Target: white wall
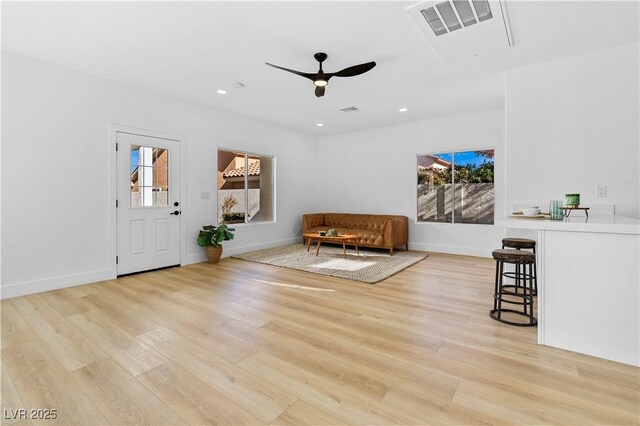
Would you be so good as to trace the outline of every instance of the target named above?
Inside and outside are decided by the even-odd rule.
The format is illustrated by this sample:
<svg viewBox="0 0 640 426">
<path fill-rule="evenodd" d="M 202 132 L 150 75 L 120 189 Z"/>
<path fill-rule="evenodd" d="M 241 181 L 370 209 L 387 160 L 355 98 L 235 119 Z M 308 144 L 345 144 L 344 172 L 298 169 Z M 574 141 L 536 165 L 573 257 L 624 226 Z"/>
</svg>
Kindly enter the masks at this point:
<svg viewBox="0 0 640 426">
<path fill-rule="evenodd" d="M 319 210 L 325 212 L 398 214 L 409 216 L 409 234 L 410 248 L 424 250 L 484 256 L 488 256 L 500 243 L 504 230 L 493 225 L 416 223 L 416 154 L 445 151 L 495 147 L 495 167 L 496 183 L 495 194 L 497 215 L 504 209 L 504 112 L 502 109 L 483 112 L 335 135 L 319 138 L 316 189 Z"/>
<path fill-rule="evenodd" d="M 583 204 L 616 204 L 616 213 L 635 217 L 639 215 L 638 43 L 510 71 L 506 80 L 506 111 L 496 110 L 315 138 L 278 127 L 147 92 L 5 52 L 2 56 L 2 297 L 112 278 L 113 273 L 109 221 L 113 201 L 109 195 L 109 123 L 181 135 L 186 138 L 187 196 L 182 199 L 188 246 L 185 264 L 204 260 L 203 252 L 193 241 L 201 225 L 216 222 L 216 151 L 218 147 L 239 149 L 277 156 L 277 223 L 237 227 L 237 239 L 225 245 L 225 255 L 298 240 L 301 213 L 320 211 L 406 214 L 410 219 L 410 246 L 416 249 L 486 256 L 498 245 L 506 230 L 496 226 L 463 224 L 416 224 L 416 153 L 496 147 L 496 218 L 508 212 L 514 203 L 545 203 L 551 199 L 562 199 L 565 192 L 581 192 Z M 595 198 L 595 185 L 607 185 L 608 198 Z M 210 192 L 211 199 L 200 199 L 200 192 Z"/>
<path fill-rule="evenodd" d="M 195 239 L 200 226 L 216 222 L 216 160 L 218 147 L 240 149 L 277 156 L 277 223 L 237 227 L 236 240 L 225 244 L 225 254 L 298 240 L 301 213 L 315 209 L 315 200 L 309 190 L 314 179 L 306 161 L 315 157 L 315 139 L 296 132 L 147 92 L 13 54 L 2 52 L 2 298 L 43 290 L 112 278 L 114 267 L 110 251 L 109 217 L 114 202 L 109 195 L 109 123 L 181 135 L 186 138 L 187 169 L 185 173 L 187 193 L 183 198 L 182 220 L 186 220 L 187 257 L 182 261 L 190 263 L 204 260 L 203 250 L 196 245 Z M 200 199 L 201 192 L 210 192 L 211 199 Z"/>
<path fill-rule="evenodd" d="M 639 184 L 639 44 L 635 43 L 588 54 L 514 70 L 507 73 L 506 98 L 507 184 L 507 206 L 520 203 L 540 203 L 546 206 L 551 199 L 564 200 L 564 193 L 580 193 L 583 205 L 615 204 L 616 214 L 639 218 L 640 189 Z M 596 198 L 596 185 L 607 185 L 607 198 Z"/>
</svg>

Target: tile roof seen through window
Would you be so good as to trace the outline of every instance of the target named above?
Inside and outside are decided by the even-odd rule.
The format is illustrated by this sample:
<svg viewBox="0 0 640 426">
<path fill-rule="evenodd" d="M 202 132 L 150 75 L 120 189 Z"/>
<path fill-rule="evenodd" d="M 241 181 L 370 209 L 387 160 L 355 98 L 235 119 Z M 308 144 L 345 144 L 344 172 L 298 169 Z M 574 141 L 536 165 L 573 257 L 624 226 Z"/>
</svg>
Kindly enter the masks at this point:
<svg viewBox="0 0 640 426">
<path fill-rule="evenodd" d="M 245 177 L 245 167 L 240 167 L 228 171 L 223 174 L 223 178 L 241 177 Z M 249 176 L 260 176 L 260 163 L 261 162 L 257 161 L 249 164 Z"/>
</svg>

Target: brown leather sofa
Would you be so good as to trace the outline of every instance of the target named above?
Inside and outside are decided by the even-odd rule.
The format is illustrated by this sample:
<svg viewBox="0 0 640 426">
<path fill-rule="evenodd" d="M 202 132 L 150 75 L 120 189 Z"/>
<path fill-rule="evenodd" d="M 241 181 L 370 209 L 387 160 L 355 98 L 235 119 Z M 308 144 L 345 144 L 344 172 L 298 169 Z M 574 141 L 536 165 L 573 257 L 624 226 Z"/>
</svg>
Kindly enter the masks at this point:
<svg viewBox="0 0 640 426">
<path fill-rule="evenodd" d="M 390 215 L 352 214 L 334 213 L 317 213 L 303 215 L 302 233 L 315 233 L 333 228 L 337 230 L 339 234 L 354 234 L 360 237 L 358 244 L 360 246 L 389 249 L 391 256 L 395 246 L 404 245 L 408 250 L 408 220 L 407 216 Z"/>
</svg>

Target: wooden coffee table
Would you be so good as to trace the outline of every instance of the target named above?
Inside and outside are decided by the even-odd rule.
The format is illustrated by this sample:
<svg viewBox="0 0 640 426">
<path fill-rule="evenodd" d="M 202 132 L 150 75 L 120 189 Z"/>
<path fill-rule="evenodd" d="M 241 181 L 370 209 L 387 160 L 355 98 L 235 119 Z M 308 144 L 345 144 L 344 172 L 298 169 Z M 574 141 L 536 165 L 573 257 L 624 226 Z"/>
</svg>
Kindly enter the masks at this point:
<svg viewBox="0 0 640 426">
<path fill-rule="evenodd" d="M 343 251 L 343 255 L 346 259 L 346 244 L 350 244 L 355 246 L 356 254 L 359 255 L 359 251 L 358 244 L 359 236 L 347 234 L 334 237 L 328 236 L 321 236 L 316 233 L 306 233 L 302 235 L 307 241 L 307 249 L 308 253 L 312 241 L 316 239 L 317 243 L 316 256 L 318 256 L 321 243 L 324 242 L 333 242 L 342 243 Z"/>
</svg>

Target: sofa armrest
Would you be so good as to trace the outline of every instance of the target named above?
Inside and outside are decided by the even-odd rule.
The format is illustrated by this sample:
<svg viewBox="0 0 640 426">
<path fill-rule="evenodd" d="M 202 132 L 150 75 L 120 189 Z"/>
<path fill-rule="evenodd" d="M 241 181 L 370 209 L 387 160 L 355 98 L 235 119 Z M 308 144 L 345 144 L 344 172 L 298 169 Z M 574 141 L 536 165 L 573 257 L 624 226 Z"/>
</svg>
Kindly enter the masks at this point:
<svg viewBox="0 0 640 426">
<path fill-rule="evenodd" d="M 393 223 L 392 219 L 387 219 L 384 226 L 383 231 L 384 245 L 387 247 L 394 247 L 393 238 Z"/>
<path fill-rule="evenodd" d="M 399 216 L 388 219 L 385 224 L 383 232 L 384 236 L 384 244 L 388 247 L 393 247 L 408 243 L 408 218 Z"/>
<path fill-rule="evenodd" d="M 315 214 L 304 214 L 302 224 L 302 232 L 304 233 L 308 232 L 312 228 L 318 226 L 324 226 L 324 213 L 317 213 Z"/>
</svg>

